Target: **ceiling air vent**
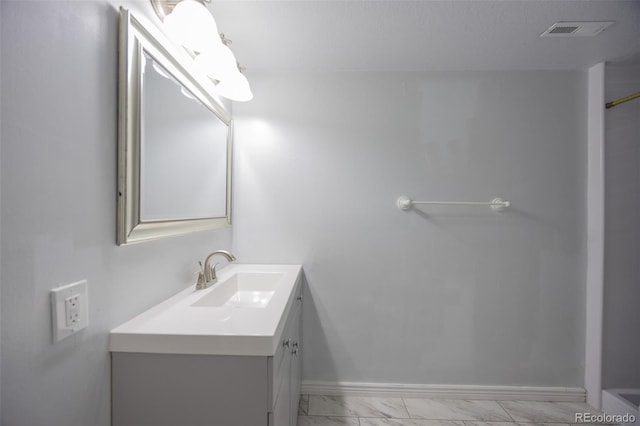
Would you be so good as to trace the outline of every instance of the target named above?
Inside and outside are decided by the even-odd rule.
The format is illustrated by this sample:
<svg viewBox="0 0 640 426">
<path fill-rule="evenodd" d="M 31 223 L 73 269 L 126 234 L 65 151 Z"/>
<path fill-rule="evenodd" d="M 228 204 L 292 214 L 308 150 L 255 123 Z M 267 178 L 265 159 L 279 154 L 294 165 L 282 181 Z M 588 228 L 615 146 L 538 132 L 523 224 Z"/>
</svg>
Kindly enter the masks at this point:
<svg viewBox="0 0 640 426">
<path fill-rule="evenodd" d="M 541 37 L 572 37 L 595 36 L 614 23 L 614 21 L 593 21 L 591 22 L 558 22 L 554 24 L 539 36 Z"/>
<path fill-rule="evenodd" d="M 579 26 L 557 25 L 556 25 L 547 33 L 552 34 L 571 34 L 575 32 L 581 28 Z"/>
</svg>

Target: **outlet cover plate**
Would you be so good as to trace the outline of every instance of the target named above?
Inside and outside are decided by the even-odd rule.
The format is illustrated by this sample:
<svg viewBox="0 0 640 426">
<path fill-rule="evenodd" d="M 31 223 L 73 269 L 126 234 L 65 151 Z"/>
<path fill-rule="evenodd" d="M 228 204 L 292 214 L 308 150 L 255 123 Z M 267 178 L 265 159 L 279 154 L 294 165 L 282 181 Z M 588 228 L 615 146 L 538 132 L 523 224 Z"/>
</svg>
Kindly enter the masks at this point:
<svg viewBox="0 0 640 426">
<path fill-rule="evenodd" d="M 87 281 L 83 280 L 75 283 L 59 287 L 51 290 L 52 324 L 53 336 L 53 342 L 55 343 L 87 327 L 88 325 L 88 310 Z M 70 312 L 70 299 L 74 300 L 73 312 Z M 70 321 L 66 316 L 71 313 L 73 314 L 73 321 Z"/>
</svg>

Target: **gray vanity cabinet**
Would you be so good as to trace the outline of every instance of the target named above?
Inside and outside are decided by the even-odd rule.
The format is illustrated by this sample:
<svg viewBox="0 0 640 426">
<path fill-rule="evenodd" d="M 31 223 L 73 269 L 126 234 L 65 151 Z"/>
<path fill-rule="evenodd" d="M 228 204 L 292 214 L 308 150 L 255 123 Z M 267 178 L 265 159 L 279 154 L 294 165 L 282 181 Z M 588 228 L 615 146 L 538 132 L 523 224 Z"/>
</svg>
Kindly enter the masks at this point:
<svg viewBox="0 0 640 426">
<path fill-rule="evenodd" d="M 112 352 L 112 426 L 296 426 L 301 376 L 302 335 L 301 331 L 302 287 L 298 281 L 294 290 L 287 309 L 282 336 L 276 352 L 273 356 L 200 355 Z"/>
</svg>

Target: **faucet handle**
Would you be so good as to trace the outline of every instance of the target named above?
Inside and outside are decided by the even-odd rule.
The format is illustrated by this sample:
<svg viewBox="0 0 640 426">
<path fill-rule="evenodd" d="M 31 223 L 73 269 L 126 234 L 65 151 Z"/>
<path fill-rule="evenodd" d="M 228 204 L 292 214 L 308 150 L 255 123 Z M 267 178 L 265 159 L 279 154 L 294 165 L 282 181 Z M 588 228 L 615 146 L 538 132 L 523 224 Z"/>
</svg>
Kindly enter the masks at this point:
<svg viewBox="0 0 640 426">
<path fill-rule="evenodd" d="M 194 272 L 194 275 L 197 275 L 196 289 L 201 289 L 205 288 L 205 278 L 204 269 L 202 264 L 203 263 L 199 261 L 198 263 L 200 267 L 200 270 Z"/>
</svg>

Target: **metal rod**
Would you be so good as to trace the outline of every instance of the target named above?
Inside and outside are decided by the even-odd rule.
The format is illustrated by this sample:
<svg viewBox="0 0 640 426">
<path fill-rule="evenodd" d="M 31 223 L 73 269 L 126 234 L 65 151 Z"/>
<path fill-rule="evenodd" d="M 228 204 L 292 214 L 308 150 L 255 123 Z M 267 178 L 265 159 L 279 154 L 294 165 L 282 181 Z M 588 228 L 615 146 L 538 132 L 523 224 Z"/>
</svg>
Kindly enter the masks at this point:
<svg viewBox="0 0 640 426">
<path fill-rule="evenodd" d="M 463 202 L 443 201 L 412 201 L 412 204 L 417 204 L 440 205 L 484 205 L 488 206 L 497 205 L 504 205 L 504 202 Z"/>
<path fill-rule="evenodd" d="M 640 92 L 638 92 L 633 94 L 613 101 L 609 102 L 605 105 L 606 109 L 609 109 L 618 105 L 635 99 L 640 98 Z"/>
<path fill-rule="evenodd" d="M 400 196 L 397 200 L 396 204 L 399 209 L 406 210 L 410 209 L 414 205 L 418 204 L 429 205 L 453 205 L 476 206 L 490 206 L 495 211 L 501 211 L 511 206 L 510 202 L 501 198 L 495 198 L 488 202 L 468 202 L 446 201 L 415 201 L 406 196 Z"/>
</svg>

